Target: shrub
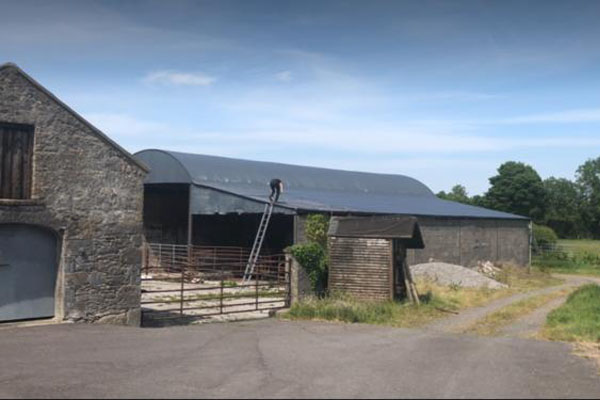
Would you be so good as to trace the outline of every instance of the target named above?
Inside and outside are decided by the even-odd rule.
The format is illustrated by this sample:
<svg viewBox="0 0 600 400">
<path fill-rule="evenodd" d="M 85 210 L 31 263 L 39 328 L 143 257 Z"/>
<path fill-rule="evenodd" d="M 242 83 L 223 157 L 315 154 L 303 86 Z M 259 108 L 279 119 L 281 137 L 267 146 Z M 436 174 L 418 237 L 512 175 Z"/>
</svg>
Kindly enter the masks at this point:
<svg viewBox="0 0 600 400">
<path fill-rule="evenodd" d="M 307 216 L 305 228 L 305 235 L 308 242 L 292 246 L 290 250 L 295 259 L 303 266 L 310 278 L 312 289 L 316 294 L 321 295 L 325 293 L 327 288 L 328 268 L 328 253 L 327 234 L 329 226 L 329 218 L 321 214 L 312 214 Z"/>
<path fill-rule="evenodd" d="M 558 240 L 558 237 L 554 231 L 549 227 L 541 225 L 533 224 L 533 244 L 534 250 L 553 248 L 556 244 Z"/>
<path fill-rule="evenodd" d="M 320 214 L 312 214 L 307 216 L 305 228 L 305 235 L 308 241 L 311 242 L 317 243 L 326 250 L 327 247 L 327 234 L 329 226 L 329 219 L 327 216 Z"/>
<path fill-rule="evenodd" d="M 313 291 L 318 294 L 324 293 L 327 287 L 328 267 L 328 258 L 325 249 L 319 244 L 315 242 L 311 242 L 292 246 L 290 250 L 295 259 L 301 264 L 306 271 L 309 277 Z"/>
</svg>

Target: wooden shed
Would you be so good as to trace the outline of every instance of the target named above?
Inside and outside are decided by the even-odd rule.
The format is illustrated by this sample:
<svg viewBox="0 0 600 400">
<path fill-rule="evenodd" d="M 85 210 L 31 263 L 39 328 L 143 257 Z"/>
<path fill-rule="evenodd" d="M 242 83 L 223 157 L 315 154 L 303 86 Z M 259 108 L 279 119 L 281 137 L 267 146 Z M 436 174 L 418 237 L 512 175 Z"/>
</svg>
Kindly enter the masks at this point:
<svg viewBox="0 0 600 400">
<path fill-rule="evenodd" d="M 358 298 L 381 301 L 406 298 L 407 294 L 407 281 L 410 277 L 406 273 L 406 249 L 423 249 L 424 245 L 416 217 L 398 216 L 385 216 L 383 217 L 332 217 L 328 234 L 330 247 L 329 290 L 346 292 Z"/>
</svg>

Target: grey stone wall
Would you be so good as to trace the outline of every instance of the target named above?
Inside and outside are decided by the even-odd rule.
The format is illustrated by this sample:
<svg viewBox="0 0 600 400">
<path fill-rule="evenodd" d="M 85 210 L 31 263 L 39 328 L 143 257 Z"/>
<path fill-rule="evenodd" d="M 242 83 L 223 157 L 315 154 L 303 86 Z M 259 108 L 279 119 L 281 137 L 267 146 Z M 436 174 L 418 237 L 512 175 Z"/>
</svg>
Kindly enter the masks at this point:
<svg viewBox="0 0 600 400">
<path fill-rule="evenodd" d="M 0 121 L 34 125 L 34 142 L 32 199 L 23 201 L 0 200 L 0 223 L 22 223 L 40 225 L 51 228 L 59 234 L 61 246 L 57 287 L 56 318 L 75 321 L 99 322 L 140 325 L 140 270 L 142 235 L 143 182 L 145 171 L 125 154 L 95 132 L 26 78 L 15 68 L 0 69 Z"/>
<path fill-rule="evenodd" d="M 290 305 L 291 305 L 308 297 L 314 296 L 315 292 L 313 291 L 309 275 L 301 264 L 288 252 L 286 254 L 286 262 L 290 267 Z"/>
<path fill-rule="evenodd" d="M 467 266 L 474 266 L 479 261 L 486 261 L 510 263 L 522 266 L 528 265 L 529 259 L 529 222 L 520 220 L 463 219 L 418 217 L 419 223 L 426 249 L 418 250 L 409 250 L 407 259 L 410 265 L 427 262 L 431 259 Z"/>
</svg>

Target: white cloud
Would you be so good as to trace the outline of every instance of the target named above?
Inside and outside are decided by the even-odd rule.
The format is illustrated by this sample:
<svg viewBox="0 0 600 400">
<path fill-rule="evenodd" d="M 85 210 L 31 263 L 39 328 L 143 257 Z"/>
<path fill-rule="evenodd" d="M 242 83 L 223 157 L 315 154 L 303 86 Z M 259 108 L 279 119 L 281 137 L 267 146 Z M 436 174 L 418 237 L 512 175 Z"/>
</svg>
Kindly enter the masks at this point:
<svg viewBox="0 0 600 400">
<path fill-rule="evenodd" d="M 292 72 L 288 70 L 284 71 L 282 71 L 276 74 L 276 79 L 283 82 L 288 82 L 292 80 Z"/>
<path fill-rule="evenodd" d="M 153 71 L 145 76 L 143 80 L 145 83 L 154 84 L 160 84 L 180 86 L 208 86 L 213 84 L 216 80 L 216 78 L 210 76 L 200 72 L 192 73 L 187 73 L 168 70 Z"/>
</svg>

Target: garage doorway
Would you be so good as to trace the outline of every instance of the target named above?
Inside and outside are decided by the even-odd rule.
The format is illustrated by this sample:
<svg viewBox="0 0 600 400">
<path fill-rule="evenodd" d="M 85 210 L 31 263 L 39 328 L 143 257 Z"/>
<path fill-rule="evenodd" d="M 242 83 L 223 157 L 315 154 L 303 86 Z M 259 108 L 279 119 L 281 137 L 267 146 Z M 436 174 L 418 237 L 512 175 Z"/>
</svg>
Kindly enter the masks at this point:
<svg viewBox="0 0 600 400">
<path fill-rule="evenodd" d="M 58 243 L 57 236 L 50 230 L 38 226 L 21 224 L 0 224 L 0 322 L 54 317 L 55 311 L 55 292 L 58 268 Z"/>
</svg>

